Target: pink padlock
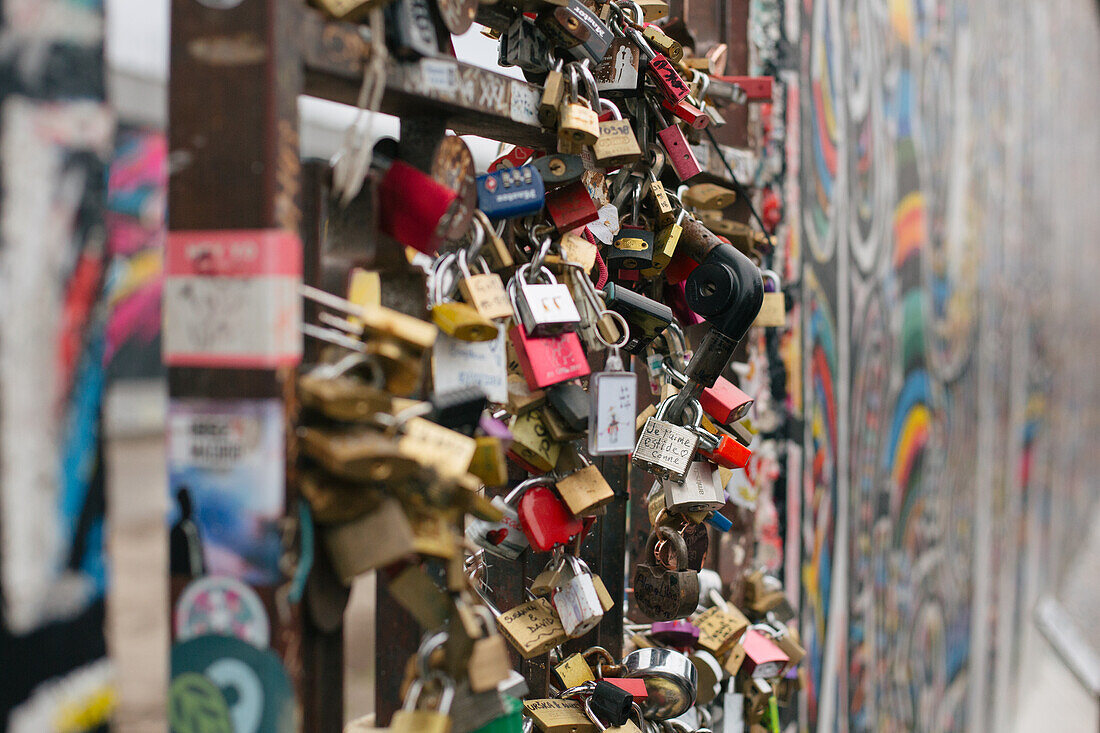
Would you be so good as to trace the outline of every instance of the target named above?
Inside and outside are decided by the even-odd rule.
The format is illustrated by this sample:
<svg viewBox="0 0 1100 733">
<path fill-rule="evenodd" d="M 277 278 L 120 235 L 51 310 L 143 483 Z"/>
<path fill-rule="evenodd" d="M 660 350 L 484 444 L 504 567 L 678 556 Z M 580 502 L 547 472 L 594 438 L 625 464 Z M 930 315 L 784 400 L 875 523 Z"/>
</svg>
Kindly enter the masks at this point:
<svg viewBox="0 0 1100 733">
<path fill-rule="evenodd" d="M 687 647 L 694 646 L 701 634 L 700 628 L 685 619 L 654 622 L 651 627 L 650 635 L 659 642 L 676 647 Z"/>
<path fill-rule="evenodd" d="M 657 88 L 663 96 L 675 105 L 690 96 L 690 90 L 685 81 L 680 75 L 669 59 L 658 52 L 648 64 L 647 72 Z"/>
<path fill-rule="evenodd" d="M 578 335 L 574 332 L 570 332 L 548 337 L 532 337 L 528 335 L 522 324 L 517 323 L 509 332 L 509 337 L 514 347 L 529 389 L 536 390 L 576 378 L 586 376 L 591 372 L 585 352 Z"/>
</svg>

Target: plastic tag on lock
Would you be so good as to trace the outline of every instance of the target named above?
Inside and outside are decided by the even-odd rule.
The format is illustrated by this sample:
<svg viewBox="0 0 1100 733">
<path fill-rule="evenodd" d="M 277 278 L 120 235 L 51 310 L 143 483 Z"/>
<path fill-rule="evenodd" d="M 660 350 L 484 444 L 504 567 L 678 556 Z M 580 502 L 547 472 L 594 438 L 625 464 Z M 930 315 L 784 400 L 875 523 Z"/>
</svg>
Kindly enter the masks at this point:
<svg viewBox="0 0 1100 733">
<path fill-rule="evenodd" d="M 497 337 L 492 340 L 477 342 L 466 341 L 443 334 L 437 337 L 433 350 L 432 362 L 434 387 L 438 393 L 469 387 L 480 387 L 492 403 L 504 403 L 508 401 L 505 338 L 503 328 L 499 328 Z"/>
<path fill-rule="evenodd" d="M 523 490 L 523 484 L 520 484 L 504 497 L 498 496 L 492 499 L 491 504 L 502 512 L 503 516 L 499 522 L 490 522 L 479 519 L 472 520 L 467 527 L 466 534 L 467 538 L 490 553 L 506 559 L 517 559 L 530 545 L 521 523 L 515 504 Z"/>
<path fill-rule="evenodd" d="M 592 375 L 589 384 L 591 403 L 588 438 L 588 451 L 594 455 L 624 455 L 633 451 L 635 440 L 634 417 L 636 411 L 637 389 L 637 379 L 633 372 L 619 371 L 604 371 Z"/>
</svg>

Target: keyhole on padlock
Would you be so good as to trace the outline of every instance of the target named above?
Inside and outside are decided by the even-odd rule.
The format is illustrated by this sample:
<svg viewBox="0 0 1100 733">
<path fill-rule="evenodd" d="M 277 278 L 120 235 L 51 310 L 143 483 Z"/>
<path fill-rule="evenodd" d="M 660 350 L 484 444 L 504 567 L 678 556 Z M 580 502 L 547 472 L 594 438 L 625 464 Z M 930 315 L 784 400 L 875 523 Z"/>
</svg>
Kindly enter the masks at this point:
<svg viewBox="0 0 1100 733">
<path fill-rule="evenodd" d="M 717 288 L 716 284 L 712 281 L 708 281 L 700 287 L 703 294 L 708 297 L 713 296 L 717 292 Z"/>
<path fill-rule="evenodd" d="M 556 158 L 551 160 L 548 166 L 549 171 L 555 175 L 563 175 L 566 169 L 565 163 L 560 159 Z"/>
</svg>

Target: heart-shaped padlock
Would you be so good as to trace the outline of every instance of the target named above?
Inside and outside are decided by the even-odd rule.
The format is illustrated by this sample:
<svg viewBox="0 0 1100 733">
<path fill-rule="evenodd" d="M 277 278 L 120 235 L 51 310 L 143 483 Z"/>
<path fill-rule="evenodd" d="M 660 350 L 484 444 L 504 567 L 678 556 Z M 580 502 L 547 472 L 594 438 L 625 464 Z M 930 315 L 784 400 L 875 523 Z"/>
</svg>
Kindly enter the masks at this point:
<svg viewBox="0 0 1100 733">
<path fill-rule="evenodd" d="M 520 500 L 517 509 L 521 524 L 532 548 L 540 552 L 548 551 L 558 544 L 564 544 L 583 529 L 583 519 L 575 518 L 563 502 L 551 488 L 552 480 L 547 478 L 544 483 L 534 485 L 527 489 Z"/>
</svg>

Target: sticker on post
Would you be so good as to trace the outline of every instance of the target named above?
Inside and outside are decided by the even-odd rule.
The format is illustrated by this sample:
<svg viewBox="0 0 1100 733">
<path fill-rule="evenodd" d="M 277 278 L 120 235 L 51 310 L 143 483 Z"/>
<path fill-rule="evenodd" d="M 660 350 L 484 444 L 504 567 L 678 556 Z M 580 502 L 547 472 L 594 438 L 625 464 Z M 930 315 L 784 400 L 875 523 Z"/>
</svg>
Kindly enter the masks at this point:
<svg viewBox="0 0 1100 733">
<path fill-rule="evenodd" d="M 170 366 L 225 368 L 275 368 L 299 363 L 301 356 L 301 298 L 298 291 L 301 280 L 302 256 L 300 239 L 294 234 L 280 230 L 172 231 L 167 241 L 164 292 L 164 360 Z"/>
</svg>

